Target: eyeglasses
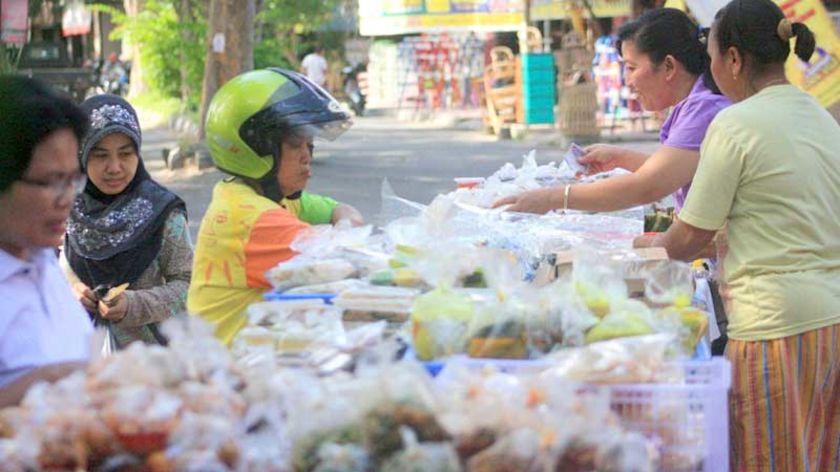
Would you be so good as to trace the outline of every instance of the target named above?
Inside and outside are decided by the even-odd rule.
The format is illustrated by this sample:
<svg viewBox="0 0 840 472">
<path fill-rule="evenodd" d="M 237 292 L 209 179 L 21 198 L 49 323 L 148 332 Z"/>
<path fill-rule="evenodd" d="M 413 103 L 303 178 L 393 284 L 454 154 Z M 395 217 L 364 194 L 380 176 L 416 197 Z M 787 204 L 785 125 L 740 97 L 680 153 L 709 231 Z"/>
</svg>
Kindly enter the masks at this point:
<svg viewBox="0 0 840 472">
<path fill-rule="evenodd" d="M 48 181 L 21 177 L 18 181 L 24 184 L 41 188 L 51 193 L 55 200 L 57 206 L 70 188 L 74 198 L 83 192 L 87 182 L 87 177 L 84 173 L 63 178 Z"/>
</svg>

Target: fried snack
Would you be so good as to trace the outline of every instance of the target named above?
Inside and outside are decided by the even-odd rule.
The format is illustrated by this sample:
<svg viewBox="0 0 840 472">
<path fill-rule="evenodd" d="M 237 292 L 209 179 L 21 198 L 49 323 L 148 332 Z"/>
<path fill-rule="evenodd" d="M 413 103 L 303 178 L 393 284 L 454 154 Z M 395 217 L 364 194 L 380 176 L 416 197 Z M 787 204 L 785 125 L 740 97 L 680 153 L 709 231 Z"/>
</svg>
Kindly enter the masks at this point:
<svg viewBox="0 0 840 472">
<path fill-rule="evenodd" d="M 363 420 L 363 431 L 366 447 L 377 460 L 382 460 L 404 447 L 404 443 L 400 431 L 400 427 L 406 427 L 412 430 L 420 442 L 440 442 L 450 440 L 449 436 L 441 426 L 433 414 L 422 408 L 409 403 L 403 403 L 395 406 L 391 405 L 378 408 L 367 414 Z"/>
<path fill-rule="evenodd" d="M 102 297 L 101 301 L 107 303 L 113 300 L 122 293 L 129 287 L 129 283 L 125 283 L 118 286 L 112 288 L 108 290 L 108 291 L 104 297 Z"/>
</svg>

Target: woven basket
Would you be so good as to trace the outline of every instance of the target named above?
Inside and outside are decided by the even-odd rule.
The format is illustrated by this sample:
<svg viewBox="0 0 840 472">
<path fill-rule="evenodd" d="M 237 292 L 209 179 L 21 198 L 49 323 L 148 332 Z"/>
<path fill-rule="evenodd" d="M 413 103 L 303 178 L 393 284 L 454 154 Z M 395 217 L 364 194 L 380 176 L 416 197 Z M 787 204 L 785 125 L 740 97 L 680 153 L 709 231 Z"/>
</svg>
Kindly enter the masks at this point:
<svg viewBox="0 0 840 472">
<path fill-rule="evenodd" d="M 599 106 L 597 100 L 597 85 L 587 83 L 575 85 L 559 87 L 560 96 L 559 101 L 558 120 L 561 131 L 568 137 L 596 137 L 600 135 L 600 131 L 597 121 L 597 111 Z"/>
</svg>

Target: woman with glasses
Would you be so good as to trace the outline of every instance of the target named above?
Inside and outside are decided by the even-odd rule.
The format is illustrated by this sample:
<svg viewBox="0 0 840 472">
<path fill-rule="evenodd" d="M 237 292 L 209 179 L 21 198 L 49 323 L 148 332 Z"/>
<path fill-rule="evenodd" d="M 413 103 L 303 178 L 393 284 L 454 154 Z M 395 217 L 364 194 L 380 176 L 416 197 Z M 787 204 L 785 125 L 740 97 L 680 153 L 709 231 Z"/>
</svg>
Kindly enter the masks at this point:
<svg viewBox="0 0 840 472">
<path fill-rule="evenodd" d="M 158 323 L 184 311 L 192 264 L 192 247 L 188 230 L 185 204 L 180 198 L 153 180 L 146 170 L 140 156 L 141 132 L 135 111 L 129 103 L 120 97 L 111 95 L 99 95 L 86 100 L 82 105 L 90 120 L 91 126 L 81 145 L 80 160 L 87 177 L 87 184 L 76 200 L 69 218 L 64 252 L 77 296 L 96 324 L 106 326 L 110 333 L 110 348 L 120 349 L 135 341 L 164 344 L 166 340 L 160 333 Z"/>
<path fill-rule="evenodd" d="M 89 336 L 92 330 L 86 315 L 74 297 L 57 263 L 54 248 L 58 246 L 65 231 L 65 223 L 77 194 L 86 181 L 80 172 L 77 154 L 80 140 L 87 128 L 87 120 L 83 112 L 68 99 L 58 96 L 41 83 L 24 77 L 0 75 L 0 408 L 18 403 L 30 386 L 39 380 L 54 381 L 83 366 L 88 357 Z"/>
<path fill-rule="evenodd" d="M 511 205 L 510 211 L 544 213 L 556 209 L 572 209 L 601 212 L 618 210 L 658 201 L 674 193 L 677 209 L 681 208 L 697 166 L 700 146 L 709 124 L 718 112 L 731 103 L 726 97 L 720 95 L 708 71 L 709 63 L 701 31 L 686 14 L 676 9 L 665 8 L 650 11 L 619 28 L 617 47 L 622 57 L 626 84 L 634 92 L 645 109 L 651 111 L 660 111 L 674 107 L 660 131 L 660 147 L 651 155 L 604 144 L 590 145 L 578 162 L 587 166 L 590 173 L 604 172 L 619 167 L 633 173 L 590 183 L 530 191 L 498 201 L 495 206 Z"/>
<path fill-rule="evenodd" d="M 734 0 L 717 13 L 708 42 L 712 73 L 721 89 L 735 104 L 715 117 L 701 149 L 700 163 L 679 221 L 651 243 L 666 248 L 671 258 L 690 259 L 725 225 L 729 247 L 723 263 L 723 283 L 729 321 L 729 341 L 725 355 L 732 362 L 733 374 L 729 408 L 733 471 L 840 471 L 840 219 L 840 126 L 814 98 L 788 82 L 784 69 L 792 48 L 802 64 L 807 64 L 815 49 L 815 37 L 805 24 L 789 21 L 772 0 Z M 637 244 L 646 246 L 652 242 L 644 239 Z"/>
</svg>

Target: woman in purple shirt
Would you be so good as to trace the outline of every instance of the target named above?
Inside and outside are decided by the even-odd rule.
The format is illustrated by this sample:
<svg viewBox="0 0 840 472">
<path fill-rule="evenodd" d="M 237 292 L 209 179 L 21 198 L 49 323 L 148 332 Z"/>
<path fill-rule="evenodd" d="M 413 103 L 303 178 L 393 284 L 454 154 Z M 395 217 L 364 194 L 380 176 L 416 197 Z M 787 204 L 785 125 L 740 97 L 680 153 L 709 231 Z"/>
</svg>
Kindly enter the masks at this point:
<svg viewBox="0 0 840 472">
<path fill-rule="evenodd" d="M 586 184 L 577 184 L 531 191 L 497 201 L 495 207 L 510 204 L 510 211 L 544 213 L 554 209 L 574 209 L 598 212 L 613 211 L 658 201 L 672 193 L 680 210 L 699 161 L 699 150 L 709 124 L 719 111 L 730 104 L 727 98 L 720 94 L 708 70 L 710 61 L 697 27 L 685 13 L 675 9 L 666 8 L 650 11 L 622 27 L 618 33 L 618 47 L 624 62 L 626 82 L 646 110 L 659 111 L 674 107 L 663 127 L 660 136 L 661 145 L 651 156 L 613 146 L 599 144 L 588 147 L 586 154 L 579 159 L 580 163 L 588 166 L 590 173 L 602 172 L 620 167 L 633 173 Z"/>
</svg>

